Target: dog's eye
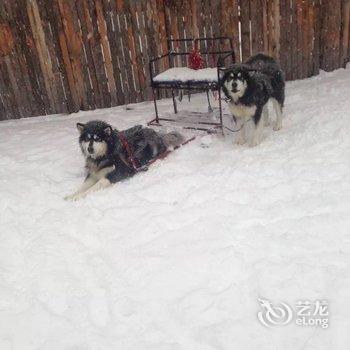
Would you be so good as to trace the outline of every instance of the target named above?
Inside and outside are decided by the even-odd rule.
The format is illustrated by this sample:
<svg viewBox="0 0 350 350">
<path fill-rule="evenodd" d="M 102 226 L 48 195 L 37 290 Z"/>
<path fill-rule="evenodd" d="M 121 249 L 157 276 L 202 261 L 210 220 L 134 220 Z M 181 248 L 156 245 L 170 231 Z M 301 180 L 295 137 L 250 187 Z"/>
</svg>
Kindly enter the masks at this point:
<svg viewBox="0 0 350 350">
<path fill-rule="evenodd" d="M 91 139 L 91 135 L 89 134 L 88 134 L 85 136 L 86 140 L 90 140 Z"/>
<path fill-rule="evenodd" d="M 99 142 L 101 140 L 100 137 L 99 137 L 96 135 L 94 135 L 93 139 L 95 140 L 93 141 Z"/>
</svg>

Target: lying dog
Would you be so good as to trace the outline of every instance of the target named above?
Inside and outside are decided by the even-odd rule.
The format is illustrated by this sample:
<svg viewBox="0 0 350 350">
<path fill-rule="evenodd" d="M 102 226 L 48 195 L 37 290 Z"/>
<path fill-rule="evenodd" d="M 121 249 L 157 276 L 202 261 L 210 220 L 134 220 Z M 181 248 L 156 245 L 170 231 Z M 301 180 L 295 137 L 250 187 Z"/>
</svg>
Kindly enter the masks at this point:
<svg viewBox="0 0 350 350">
<path fill-rule="evenodd" d="M 254 121 L 254 134 L 250 142 L 250 146 L 255 146 L 260 143 L 264 124 L 268 124 L 268 109 L 267 104 L 270 99 L 272 100 L 276 114 L 276 121 L 274 126 L 274 130 L 280 130 L 282 127 L 282 112 L 285 96 L 285 84 L 284 75 L 278 63 L 272 58 L 263 54 L 259 54 L 252 57 L 244 64 L 236 64 L 226 70 L 224 75 L 220 81 L 221 86 L 228 100 L 228 106 L 239 130 L 236 140 L 237 145 L 246 143 L 246 122 L 251 119 Z"/>
<path fill-rule="evenodd" d="M 91 121 L 85 124 L 77 123 L 77 127 L 80 133 L 79 142 L 81 149 L 86 161 L 86 165 L 87 175 L 83 184 L 76 192 L 64 198 L 67 200 L 78 200 L 90 193 L 110 186 L 115 183 L 132 176 L 141 168 L 145 166 L 152 160 L 170 148 L 179 146 L 184 141 L 182 136 L 176 132 L 165 134 L 157 132 L 152 129 L 143 127 L 139 125 L 121 132 L 113 128 L 108 124 L 102 121 Z"/>
</svg>

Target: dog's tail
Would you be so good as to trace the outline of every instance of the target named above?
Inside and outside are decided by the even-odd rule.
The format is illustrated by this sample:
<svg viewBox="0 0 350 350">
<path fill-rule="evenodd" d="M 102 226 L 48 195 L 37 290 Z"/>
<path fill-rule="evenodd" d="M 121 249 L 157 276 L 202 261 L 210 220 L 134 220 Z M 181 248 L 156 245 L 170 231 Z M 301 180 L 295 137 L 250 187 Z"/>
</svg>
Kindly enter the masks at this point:
<svg viewBox="0 0 350 350">
<path fill-rule="evenodd" d="M 172 131 L 172 132 L 164 134 L 162 134 L 162 138 L 165 145 L 166 145 L 167 149 L 173 149 L 178 147 L 185 141 L 185 137 L 183 135 L 176 131 Z"/>
</svg>

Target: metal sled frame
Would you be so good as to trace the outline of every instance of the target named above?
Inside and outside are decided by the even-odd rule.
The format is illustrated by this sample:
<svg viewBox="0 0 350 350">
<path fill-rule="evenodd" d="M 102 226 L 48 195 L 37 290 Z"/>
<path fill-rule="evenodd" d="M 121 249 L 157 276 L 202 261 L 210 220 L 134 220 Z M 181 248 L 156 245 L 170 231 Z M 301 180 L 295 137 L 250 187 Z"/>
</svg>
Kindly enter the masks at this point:
<svg viewBox="0 0 350 350">
<path fill-rule="evenodd" d="M 210 108 L 209 91 L 218 91 L 219 109 L 219 122 L 197 121 L 198 127 L 183 126 L 187 129 L 203 130 L 209 132 L 223 131 L 223 117 L 221 92 L 219 84 L 220 71 L 224 69 L 226 61 L 230 59 L 230 64 L 234 64 L 236 60 L 233 45 L 233 39 L 229 37 L 201 37 L 203 38 L 171 39 L 168 40 L 168 46 L 169 50 L 166 54 L 150 59 L 149 64 L 152 91 L 155 111 L 155 118 L 150 121 L 147 125 L 157 126 L 161 126 L 163 122 L 178 122 L 177 118 L 163 118 L 159 116 L 157 104 L 157 96 L 160 90 L 170 90 L 172 95 L 174 114 L 178 113 L 177 105 L 175 97 L 175 90 L 200 91 L 206 91 L 209 106 Z M 217 70 L 218 82 L 212 82 L 195 81 L 185 82 L 174 82 L 170 81 L 164 82 L 158 82 L 154 81 L 155 74 L 154 69 L 154 63 L 160 60 L 167 59 L 170 68 L 175 67 L 174 59 L 178 56 L 189 56 L 192 52 L 177 52 L 171 49 L 174 43 L 178 43 L 179 42 L 192 42 L 195 47 L 199 47 L 201 42 L 205 42 L 206 50 L 199 49 L 200 53 L 206 55 L 219 55 L 219 56 L 215 63 Z M 227 41 L 231 49 L 222 51 L 208 48 L 210 43 L 212 43 L 211 47 L 214 47 L 215 42 L 223 43 L 223 42 Z"/>
</svg>

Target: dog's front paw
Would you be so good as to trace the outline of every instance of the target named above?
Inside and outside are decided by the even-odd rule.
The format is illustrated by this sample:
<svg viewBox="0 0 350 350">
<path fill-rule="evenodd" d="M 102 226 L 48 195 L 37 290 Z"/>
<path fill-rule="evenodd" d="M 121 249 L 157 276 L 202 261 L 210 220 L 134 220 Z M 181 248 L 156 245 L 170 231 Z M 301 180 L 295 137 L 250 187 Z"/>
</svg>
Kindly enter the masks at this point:
<svg viewBox="0 0 350 350">
<path fill-rule="evenodd" d="M 251 147 L 255 147 L 258 146 L 260 142 L 256 140 L 255 140 L 249 143 L 250 148 Z"/>
<path fill-rule="evenodd" d="M 243 138 L 239 137 L 237 137 L 235 141 L 235 144 L 238 145 L 244 145 L 246 142 L 247 141 Z"/>
<path fill-rule="evenodd" d="M 74 193 L 72 194 L 65 197 L 64 196 L 64 200 L 69 201 L 77 201 L 83 198 L 84 196 L 82 194 L 76 193 Z"/>
<path fill-rule="evenodd" d="M 282 129 L 282 125 L 280 124 L 275 124 L 273 128 L 274 131 L 278 131 Z"/>
</svg>

